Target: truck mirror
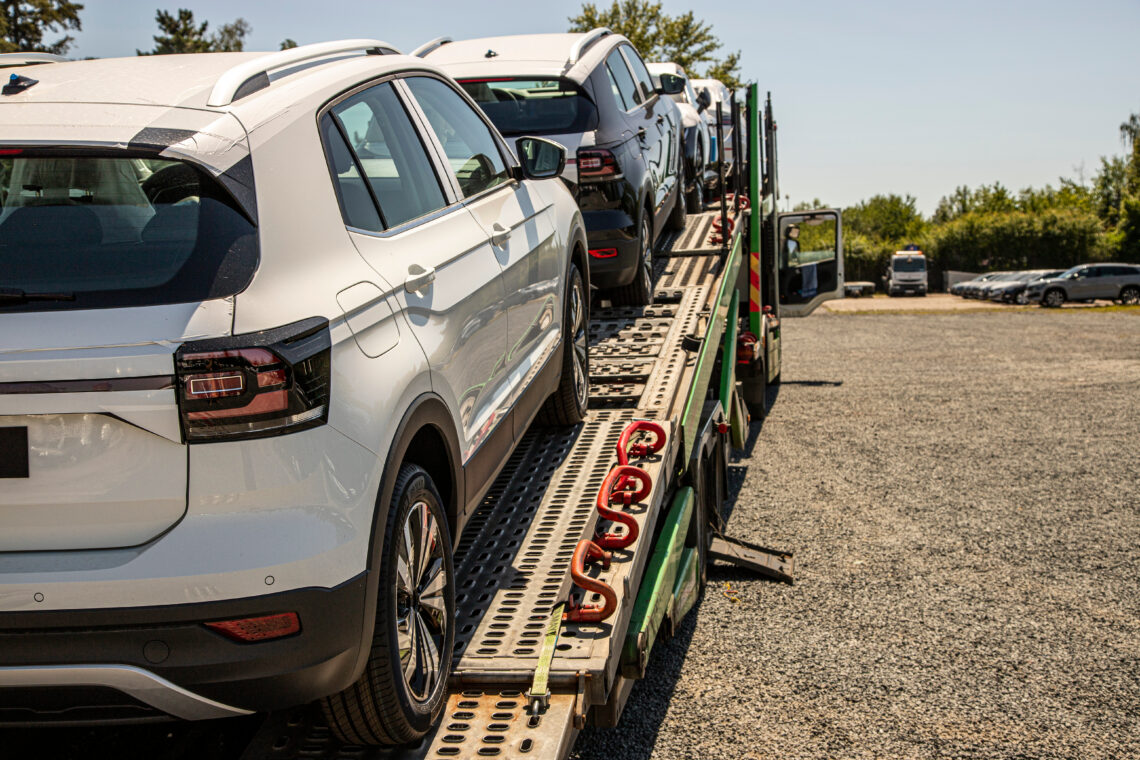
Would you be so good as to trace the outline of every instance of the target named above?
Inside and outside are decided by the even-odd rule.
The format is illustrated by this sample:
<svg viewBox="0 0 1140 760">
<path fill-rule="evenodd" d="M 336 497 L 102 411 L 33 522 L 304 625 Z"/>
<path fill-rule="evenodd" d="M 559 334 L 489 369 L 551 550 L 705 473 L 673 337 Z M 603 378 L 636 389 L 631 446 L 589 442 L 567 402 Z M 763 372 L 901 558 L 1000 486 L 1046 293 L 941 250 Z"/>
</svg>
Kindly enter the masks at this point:
<svg viewBox="0 0 1140 760">
<path fill-rule="evenodd" d="M 841 224 L 840 211 L 831 209 L 787 213 L 779 215 L 777 256 L 781 313 L 788 316 L 805 316 L 826 300 L 844 296 Z"/>
</svg>

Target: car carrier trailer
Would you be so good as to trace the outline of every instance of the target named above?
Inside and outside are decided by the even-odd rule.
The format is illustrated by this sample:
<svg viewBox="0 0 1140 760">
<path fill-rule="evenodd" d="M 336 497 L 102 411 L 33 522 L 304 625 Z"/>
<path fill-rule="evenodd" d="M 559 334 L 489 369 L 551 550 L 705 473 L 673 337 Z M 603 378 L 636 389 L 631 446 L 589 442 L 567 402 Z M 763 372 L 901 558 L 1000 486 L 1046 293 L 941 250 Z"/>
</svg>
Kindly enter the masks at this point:
<svg viewBox="0 0 1140 760">
<path fill-rule="evenodd" d="M 764 413 L 767 386 L 780 380 L 780 317 L 806 314 L 827 298 L 843 297 L 840 215 L 833 210 L 777 214 L 776 129 L 769 97 L 761 113 L 757 86 L 751 86 L 744 106 L 748 135 L 737 135 L 736 155 L 748 157 L 730 178 L 720 169 L 722 193 L 655 254 L 655 298 L 651 307 L 594 306 L 590 323 L 590 411 L 585 422 L 570 430 L 534 428 L 525 436 L 473 518 L 456 550 L 456 655 L 441 723 L 418 747 L 375 751 L 374 757 L 437 760 L 448 758 L 564 758 L 583 726 L 616 726 L 635 680 L 643 676 L 656 641 L 673 632 L 699 599 L 711 559 L 735 563 L 774 579 L 792 581 L 793 556 L 724 537 L 722 517 L 729 446 L 744 447 L 749 416 Z M 340 746 L 312 711 L 269 716 L 243 755 L 246 760 L 370 757 L 365 749 Z M 782 251 L 788 226 L 831 226 L 831 254 L 805 262 Z"/>
<path fill-rule="evenodd" d="M 780 380 L 780 318 L 808 313 L 826 298 L 843 297 L 843 275 L 838 211 L 830 210 L 777 214 L 776 129 L 769 97 L 762 110 L 755 84 L 743 105 L 747 135 L 735 134 L 735 155 L 744 158 L 729 177 L 720 166 L 721 197 L 696 215 L 655 254 L 655 299 L 649 307 L 615 307 L 597 302 L 590 318 L 590 398 L 588 419 L 571 430 L 532 428 L 521 442 L 468 525 L 456 550 L 456 650 L 443 717 L 434 731 L 415 747 L 370 750 L 338 744 L 314 708 L 268 714 L 242 754 L 243 760 L 410 758 L 564 758 L 583 726 L 616 726 L 635 680 L 643 676 L 656 642 L 673 632 L 699 600 L 709 562 L 716 559 L 749 568 L 769 578 L 792 582 L 793 556 L 726 538 L 722 518 L 729 447 L 744 447 L 749 417 L 764 414 L 767 385 Z M 808 231 L 798 256 L 788 255 L 787 231 L 792 225 Z"/>
</svg>

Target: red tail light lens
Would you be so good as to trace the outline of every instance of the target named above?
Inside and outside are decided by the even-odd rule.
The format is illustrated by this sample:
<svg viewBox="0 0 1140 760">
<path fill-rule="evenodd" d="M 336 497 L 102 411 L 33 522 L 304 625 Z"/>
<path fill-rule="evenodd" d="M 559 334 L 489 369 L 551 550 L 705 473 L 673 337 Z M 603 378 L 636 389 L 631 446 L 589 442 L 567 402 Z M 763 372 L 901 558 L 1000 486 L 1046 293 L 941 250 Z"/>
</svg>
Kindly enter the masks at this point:
<svg viewBox="0 0 1140 760">
<path fill-rule="evenodd" d="M 282 328 L 261 333 L 184 344 L 176 355 L 177 386 L 184 438 L 188 443 L 272 436 L 317 426 L 327 421 L 330 372 L 330 340 L 327 320 L 311 319 Z"/>
<path fill-rule="evenodd" d="M 620 176 L 620 171 L 615 156 L 611 151 L 604 149 L 584 149 L 577 152 L 577 160 L 578 174 L 580 179 L 599 179 L 614 178 Z"/>
<path fill-rule="evenodd" d="M 235 641 L 250 643 L 280 638 L 298 633 L 301 629 L 299 616 L 294 612 L 257 617 L 204 623 L 205 626 Z"/>
</svg>

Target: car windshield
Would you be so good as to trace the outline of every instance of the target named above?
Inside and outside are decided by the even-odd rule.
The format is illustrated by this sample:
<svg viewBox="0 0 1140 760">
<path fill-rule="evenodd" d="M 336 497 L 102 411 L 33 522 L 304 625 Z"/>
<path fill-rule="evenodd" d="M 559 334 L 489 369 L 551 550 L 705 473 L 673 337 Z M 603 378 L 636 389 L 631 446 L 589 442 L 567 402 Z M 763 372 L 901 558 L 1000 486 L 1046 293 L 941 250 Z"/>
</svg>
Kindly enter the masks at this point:
<svg viewBox="0 0 1140 760">
<path fill-rule="evenodd" d="M 1079 271 L 1086 267 L 1084 265 L 1077 265 L 1057 275 L 1058 278 L 1063 278 L 1068 277 L 1075 274 Z"/>
<path fill-rule="evenodd" d="M 899 272 L 921 272 L 926 270 L 925 259 L 920 257 L 907 256 L 909 257 L 898 257 L 892 260 L 894 271 Z"/>
<path fill-rule="evenodd" d="M 15 150 L 0 161 L 0 311 L 99 308 L 193 302 L 232 295 L 243 290 L 252 278 L 258 258 L 256 227 L 212 176 L 188 163 L 147 157 L 115 157 Z"/>
<path fill-rule="evenodd" d="M 591 131 L 597 128 L 597 113 L 594 104 L 578 85 L 566 79 L 469 79 L 459 80 L 460 85 L 480 106 L 503 135 L 548 135 Z"/>
</svg>

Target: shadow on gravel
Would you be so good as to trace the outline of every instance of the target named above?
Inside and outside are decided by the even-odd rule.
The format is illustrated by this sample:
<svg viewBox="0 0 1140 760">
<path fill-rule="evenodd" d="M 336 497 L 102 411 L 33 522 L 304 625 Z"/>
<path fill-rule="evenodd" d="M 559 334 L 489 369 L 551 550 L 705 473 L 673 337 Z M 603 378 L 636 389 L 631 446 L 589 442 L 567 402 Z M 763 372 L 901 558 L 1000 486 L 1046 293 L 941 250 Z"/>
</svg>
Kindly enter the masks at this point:
<svg viewBox="0 0 1140 760">
<path fill-rule="evenodd" d="M 40 758 L 50 760 L 237 760 L 265 717 L 261 714 L 247 717 L 186 723 L 176 722 L 121 726 L 30 728 L 0 729 L 0 758 Z"/>
<path fill-rule="evenodd" d="M 843 381 L 808 380 L 796 381 L 785 381 L 787 380 L 781 382 L 782 385 L 797 385 L 813 387 L 835 387 L 843 385 Z"/>
</svg>

